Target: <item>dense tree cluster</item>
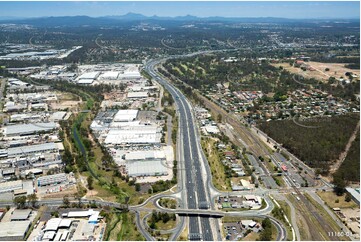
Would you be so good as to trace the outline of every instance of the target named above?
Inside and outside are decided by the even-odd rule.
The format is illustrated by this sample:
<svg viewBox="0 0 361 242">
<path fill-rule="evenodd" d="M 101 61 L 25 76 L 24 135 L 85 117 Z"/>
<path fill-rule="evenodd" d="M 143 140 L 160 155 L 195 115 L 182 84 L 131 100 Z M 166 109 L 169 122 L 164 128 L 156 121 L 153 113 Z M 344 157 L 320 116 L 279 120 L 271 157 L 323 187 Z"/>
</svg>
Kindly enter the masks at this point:
<svg viewBox="0 0 361 242">
<path fill-rule="evenodd" d="M 355 128 L 358 121 L 358 116 L 351 114 L 349 115 L 337 116 L 329 118 L 324 118 L 312 119 L 305 121 L 298 121 L 296 122 L 308 127 L 302 127 L 298 125 L 292 120 L 287 120 L 264 122 L 260 122 L 259 125 L 260 129 L 281 144 L 292 153 L 312 167 L 320 168 L 326 170 L 327 172 L 330 161 L 337 159 L 339 155 L 345 148 L 346 144 Z M 359 162 L 359 156 L 357 160 Z"/>
<path fill-rule="evenodd" d="M 356 138 L 353 142 L 349 151 L 345 159 L 338 170 L 337 170 L 335 174 L 333 174 L 333 182 L 335 186 L 335 190 L 337 194 L 342 194 L 346 185 L 347 185 L 347 181 L 358 182 L 360 181 L 360 133 L 359 131 L 356 137 Z"/>
<path fill-rule="evenodd" d="M 164 212 L 159 212 L 153 211 L 151 216 L 149 220 L 149 225 L 151 229 L 157 229 L 156 223 L 160 221 L 163 221 L 161 222 L 166 223 L 171 220 L 175 221 L 176 220 L 176 216 L 175 214 L 171 214 Z"/>
<path fill-rule="evenodd" d="M 270 219 L 269 218 L 265 218 L 262 222 L 262 227 L 263 229 L 261 233 L 260 234 L 259 240 L 262 241 L 271 241 L 272 239 L 272 223 Z"/>
</svg>

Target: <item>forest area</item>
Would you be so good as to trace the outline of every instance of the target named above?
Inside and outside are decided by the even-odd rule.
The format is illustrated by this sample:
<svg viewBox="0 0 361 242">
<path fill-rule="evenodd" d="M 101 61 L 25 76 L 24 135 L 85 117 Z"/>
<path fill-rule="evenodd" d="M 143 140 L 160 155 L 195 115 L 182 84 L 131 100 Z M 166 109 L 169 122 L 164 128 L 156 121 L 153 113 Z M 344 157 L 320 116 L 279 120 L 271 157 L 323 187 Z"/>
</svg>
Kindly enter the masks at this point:
<svg viewBox="0 0 361 242">
<path fill-rule="evenodd" d="M 359 182 L 360 180 L 360 133 L 359 131 L 356 137 L 356 138 L 353 142 L 351 147 L 344 161 L 340 167 L 334 175 L 334 177 L 341 177 L 341 179 L 354 182 Z"/>
<path fill-rule="evenodd" d="M 293 120 L 282 120 L 259 123 L 259 128 L 285 147 L 287 149 L 313 168 L 320 168 L 323 172 L 327 174 L 331 162 L 337 159 L 341 152 L 344 150 L 347 143 L 358 122 L 358 115 L 350 114 L 349 115 L 335 116 L 336 117 L 311 119 L 306 121 L 298 121 L 297 123 L 310 127 L 302 127 L 294 122 Z M 343 171 L 348 171 L 358 166 L 360 158 L 355 148 L 351 148 L 352 152 L 348 156 L 347 160 L 340 170 Z M 356 177 L 350 175 L 350 180 L 354 180 Z"/>
</svg>

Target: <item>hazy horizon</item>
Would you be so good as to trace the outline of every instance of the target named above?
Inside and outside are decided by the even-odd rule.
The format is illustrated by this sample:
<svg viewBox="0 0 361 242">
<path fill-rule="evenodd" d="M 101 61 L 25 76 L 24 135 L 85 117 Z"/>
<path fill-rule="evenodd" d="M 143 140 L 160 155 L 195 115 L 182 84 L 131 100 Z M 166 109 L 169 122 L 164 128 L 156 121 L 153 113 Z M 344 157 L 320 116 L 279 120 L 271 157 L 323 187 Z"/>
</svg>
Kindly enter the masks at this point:
<svg viewBox="0 0 361 242">
<path fill-rule="evenodd" d="M 316 1 L 298 2 L 294 1 L 268 2 L 257 1 L 257 2 L 170 2 L 104 2 L 100 1 L 96 2 L 87 2 L 83 1 L 73 2 L 61 2 L 55 1 L 53 2 L 0 2 L 0 18 L 9 17 L 24 18 L 41 17 L 78 16 L 83 15 L 91 17 L 98 17 L 116 15 L 123 15 L 131 12 L 148 16 L 173 17 L 189 15 L 200 17 L 212 17 L 216 16 L 223 17 L 243 17 L 248 18 L 269 17 L 280 18 L 303 19 L 325 19 L 329 18 L 338 19 L 345 19 L 360 18 L 360 1 L 350 1 L 324 2 Z"/>
</svg>

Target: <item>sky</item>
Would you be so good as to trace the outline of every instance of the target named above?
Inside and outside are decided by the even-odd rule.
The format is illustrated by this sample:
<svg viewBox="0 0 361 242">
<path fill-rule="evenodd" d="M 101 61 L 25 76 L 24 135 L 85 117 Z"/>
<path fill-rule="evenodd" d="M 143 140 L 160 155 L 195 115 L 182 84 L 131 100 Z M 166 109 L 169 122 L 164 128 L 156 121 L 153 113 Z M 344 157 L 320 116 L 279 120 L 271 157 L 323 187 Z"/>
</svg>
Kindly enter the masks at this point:
<svg viewBox="0 0 361 242">
<path fill-rule="evenodd" d="M 360 1 L 307 1 L 303 2 L 291 1 L 280 1 L 276 2 L 270 1 L 239 1 L 226 2 L 218 1 L 183 2 L 167 1 L 155 2 L 151 1 L 141 2 L 137 1 L 115 2 L 95 1 L 89 2 L 81 1 L 73 2 L 69 1 L 63 2 L 56 1 L 46 2 L 35 2 L 31 1 L 25 2 L 6 2 L 0 1 L 0 18 L 5 16 L 26 17 L 61 16 L 66 16 L 85 15 L 94 17 L 112 15 L 123 15 L 129 12 L 138 13 L 148 16 L 156 15 L 161 16 L 177 16 L 192 15 L 200 17 L 216 16 L 231 17 L 272 17 L 295 18 L 360 18 Z"/>
</svg>

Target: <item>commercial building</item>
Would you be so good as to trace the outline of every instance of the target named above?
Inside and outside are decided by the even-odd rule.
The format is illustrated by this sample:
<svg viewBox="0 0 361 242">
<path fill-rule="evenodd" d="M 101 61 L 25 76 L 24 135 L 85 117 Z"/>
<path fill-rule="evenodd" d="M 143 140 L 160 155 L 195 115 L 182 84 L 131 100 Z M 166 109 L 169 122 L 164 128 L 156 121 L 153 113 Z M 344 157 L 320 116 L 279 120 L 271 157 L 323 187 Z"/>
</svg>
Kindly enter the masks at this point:
<svg viewBox="0 0 361 242">
<path fill-rule="evenodd" d="M 87 72 L 81 75 L 77 78 L 77 83 L 80 84 L 92 84 L 97 77 L 99 76 L 100 72 Z"/>
<path fill-rule="evenodd" d="M 107 144 L 117 145 L 124 144 L 160 144 L 161 135 L 161 131 L 157 127 L 151 126 L 141 126 L 139 127 L 135 127 L 132 129 L 114 130 L 110 130 L 105 139 L 104 143 Z M 143 128 L 143 127 L 147 127 L 148 128 Z"/>
<path fill-rule="evenodd" d="M 101 76 L 100 74 L 99 79 L 104 80 L 116 80 L 118 78 L 119 72 L 117 71 L 106 71 L 108 72 L 104 72 Z"/>
<path fill-rule="evenodd" d="M 137 110 L 119 110 L 115 115 L 113 119 L 113 122 L 127 122 L 134 121 L 137 117 L 139 111 Z"/>
<path fill-rule="evenodd" d="M 38 187 L 39 186 L 44 186 L 52 184 L 56 184 L 61 183 L 67 181 L 67 177 L 65 173 L 60 173 L 58 174 L 51 175 L 40 177 L 37 180 Z"/>
<path fill-rule="evenodd" d="M 17 181 L 12 181 L 4 182 L 0 183 L 0 193 L 11 192 L 15 190 L 23 189 L 23 184 L 21 180 L 15 180 Z"/>
<path fill-rule="evenodd" d="M 31 209 L 15 209 L 12 213 L 10 219 L 12 221 L 23 221 L 28 220 L 32 211 Z"/>
<path fill-rule="evenodd" d="M 56 218 L 51 218 L 46 224 L 46 228 L 45 226 L 44 231 L 53 231 L 55 232 L 59 230 L 57 229 L 66 229 L 70 228 L 71 224 L 72 224 L 72 220 L 68 219 Z"/>
<path fill-rule="evenodd" d="M 24 240 L 26 234 L 30 227 L 31 223 L 30 221 L 12 221 L 10 222 L 0 222 L 0 241 L 20 241 Z"/>
<path fill-rule="evenodd" d="M 96 211 L 92 209 L 88 209 L 90 210 L 82 211 L 70 211 L 67 213 L 62 214 L 63 217 L 72 218 L 81 218 L 90 217 L 94 215 L 99 216 L 99 211 Z"/>
<path fill-rule="evenodd" d="M 158 150 L 151 150 L 149 151 L 133 151 L 125 154 L 125 159 L 127 162 L 132 161 L 141 161 L 159 159 L 164 159 L 165 161 L 166 157 L 164 151 Z"/>
<path fill-rule="evenodd" d="M 21 136 L 34 134 L 42 132 L 49 132 L 57 128 L 59 126 L 55 123 L 51 122 L 47 123 L 36 123 L 22 124 L 5 126 L 3 129 L 4 135 L 8 137 L 15 136 Z"/>
<path fill-rule="evenodd" d="M 56 112 L 52 114 L 49 118 L 49 121 L 56 122 L 60 122 L 58 121 L 64 120 L 65 116 L 66 116 L 67 112 L 63 111 L 58 111 L 60 112 Z"/>
<path fill-rule="evenodd" d="M 128 92 L 127 98 L 136 99 L 143 98 L 147 98 L 148 96 L 148 92 Z"/>
<path fill-rule="evenodd" d="M 4 157 L 12 158 L 12 157 L 29 155 L 30 154 L 35 153 L 54 152 L 61 150 L 61 145 L 58 145 L 58 143 L 42 143 L 44 144 L 33 145 L 16 147 L 10 148 L 3 150 L 2 149 L 2 154 L 4 154 Z M 7 152 L 7 157 L 6 155 Z"/>
<path fill-rule="evenodd" d="M 217 126 L 208 125 L 204 127 L 206 132 L 210 134 L 218 134 L 220 131 Z"/>
<path fill-rule="evenodd" d="M 151 161 L 141 161 L 131 162 L 126 165 L 128 171 L 128 175 L 131 177 L 152 176 L 159 176 L 168 175 L 168 171 L 167 167 L 163 164 L 161 160 L 155 160 Z"/>
<path fill-rule="evenodd" d="M 123 79 L 140 79 L 142 77 L 139 71 L 138 67 L 134 66 L 131 66 L 127 68 L 124 72 L 119 74 L 118 78 Z"/>
</svg>

